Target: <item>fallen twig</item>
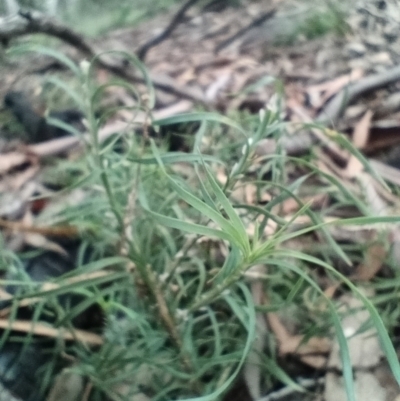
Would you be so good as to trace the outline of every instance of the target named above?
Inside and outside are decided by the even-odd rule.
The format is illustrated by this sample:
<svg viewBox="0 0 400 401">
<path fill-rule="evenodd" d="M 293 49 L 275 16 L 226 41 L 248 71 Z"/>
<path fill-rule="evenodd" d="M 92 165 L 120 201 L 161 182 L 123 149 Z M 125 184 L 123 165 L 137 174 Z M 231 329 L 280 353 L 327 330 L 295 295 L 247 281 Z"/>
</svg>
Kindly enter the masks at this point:
<svg viewBox="0 0 400 401">
<path fill-rule="evenodd" d="M 86 142 L 90 141 L 90 137 L 89 133 L 83 133 L 81 137 L 65 137 L 44 142 L 38 144 L 27 146 L 28 151 L 38 156 L 43 157 L 64 153 L 78 146 L 82 146 Z M 189 111 L 192 106 L 191 102 L 184 100 L 171 106 L 160 110 L 156 110 L 153 114 L 153 119 L 160 119 L 172 116 L 181 113 Z M 128 122 L 122 121 L 116 121 L 101 128 L 98 133 L 100 143 L 101 143 L 114 134 L 125 131 L 132 125 Z M 145 122 L 145 115 L 139 113 L 135 118 L 132 124 L 141 125 Z"/>
<path fill-rule="evenodd" d="M 34 233 L 50 236 L 64 237 L 76 237 L 79 235 L 79 231 L 77 227 L 69 226 L 68 225 L 62 226 L 57 226 L 53 227 L 51 226 L 30 226 L 25 224 L 21 222 L 11 221 L 5 220 L 0 218 L 0 228 L 5 228 L 14 231 Z"/>
<path fill-rule="evenodd" d="M 347 86 L 332 99 L 328 103 L 326 107 L 320 112 L 317 118 L 317 122 L 323 122 L 329 125 L 334 125 L 345 109 L 347 105 L 358 97 L 368 92 L 385 86 L 396 81 L 400 80 L 400 66 L 396 66 L 396 67 L 374 75 L 368 76 L 354 83 Z"/>
<path fill-rule="evenodd" d="M 275 8 L 272 9 L 264 13 L 259 17 L 255 19 L 248 25 L 240 30 L 235 34 L 229 38 L 225 40 L 216 46 L 215 51 L 217 53 L 221 51 L 223 49 L 227 47 L 245 34 L 252 29 L 261 25 L 266 21 L 274 16 L 276 12 Z"/>
<path fill-rule="evenodd" d="M 147 53 L 151 48 L 159 44 L 168 38 L 176 28 L 182 21 L 185 14 L 187 10 L 197 2 L 200 0 L 187 0 L 178 11 L 174 16 L 166 28 L 158 35 L 156 37 L 152 38 L 141 46 L 137 51 L 137 55 L 139 59 L 144 60 Z"/>
<path fill-rule="evenodd" d="M 65 42 L 74 47 L 84 54 L 88 58 L 92 58 L 97 54 L 101 53 L 105 49 L 95 49 L 79 34 L 74 31 L 70 28 L 60 23 L 53 18 L 47 16 L 37 11 L 27 10 L 29 11 L 21 11 L 17 14 L 10 17 L 0 18 L 0 41 L 6 42 L 15 37 L 31 34 L 42 33 L 55 37 Z M 150 74 L 153 85 L 160 90 L 206 105 L 203 95 L 189 88 L 183 87 L 171 78 L 166 78 Z M 145 83 L 145 79 L 138 74 L 128 70 L 126 64 L 116 62 L 102 56 L 97 58 L 98 65 L 120 77 L 133 82 Z"/>
<path fill-rule="evenodd" d="M 77 340 L 86 343 L 94 345 L 103 345 L 103 339 L 99 335 L 82 330 L 76 329 L 69 331 L 65 329 L 57 329 L 43 323 L 21 320 L 10 321 L 9 319 L 0 319 L 0 328 L 5 329 L 9 329 L 20 332 L 28 333 L 32 333 L 39 336 L 55 338 L 61 338 L 65 340 L 73 341 Z"/>
</svg>

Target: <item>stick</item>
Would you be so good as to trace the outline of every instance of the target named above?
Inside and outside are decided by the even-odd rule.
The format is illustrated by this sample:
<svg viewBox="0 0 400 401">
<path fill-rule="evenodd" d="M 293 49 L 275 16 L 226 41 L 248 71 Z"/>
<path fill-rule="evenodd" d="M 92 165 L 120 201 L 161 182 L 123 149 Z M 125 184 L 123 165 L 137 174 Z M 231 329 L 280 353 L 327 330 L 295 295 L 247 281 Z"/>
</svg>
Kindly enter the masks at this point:
<svg viewBox="0 0 400 401">
<path fill-rule="evenodd" d="M 168 38 L 176 28 L 183 20 L 183 18 L 187 10 L 197 2 L 200 0 L 187 0 L 182 6 L 174 16 L 168 25 L 160 34 L 143 44 L 137 51 L 137 55 L 140 60 L 144 60 L 147 53 L 151 48 L 159 44 Z"/>
<path fill-rule="evenodd" d="M 348 85 L 332 99 L 328 103 L 324 109 L 319 114 L 316 121 L 325 122 L 330 125 L 334 125 L 345 109 L 348 104 L 360 96 L 366 93 L 380 88 L 399 80 L 400 78 L 400 66 L 396 66 L 396 67 L 374 75 L 369 76 L 359 80 L 358 82 Z"/>
<path fill-rule="evenodd" d="M 29 11 L 21 11 L 12 17 L 0 18 L 0 41 L 6 42 L 15 37 L 31 34 L 42 33 L 55 37 L 63 41 L 76 48 L 88 58 L 92 58 L 101 51 L 93 48 L 82 36 L 66 26 L 60 23 L 53 18 L 47 16 L 37 11 L 27 10 Z M 159 76 L 150 74 L 153 85 L 157 88 L 165 92 L 206 105 L 207 105 L 203 95 L 185 87 L 180 86 L 173 78 L 163 79 Z M 128 71 L 125 65 L 108 60 L 101 56 L 97 60 L 99 66 L 111 72 L 120 77 L 133 82 L 140 83 L 145 83 L 144 78 L 132 72 Z"/>
<path fill-rule="evenodd" d="M 216 46 L 215 51 L 217 53 L 228 46 L 246 33 L 250 30 L 256 27 L 261 25 L 267 20 L 271 18 L 275 15 L 276 11 L 276 9 L 274 8 L 264 13 L 259 17 L 254 20 L 247 26 L 243 28 L 238 32 L 229 38 L 225 40 Z"/>
</svg>

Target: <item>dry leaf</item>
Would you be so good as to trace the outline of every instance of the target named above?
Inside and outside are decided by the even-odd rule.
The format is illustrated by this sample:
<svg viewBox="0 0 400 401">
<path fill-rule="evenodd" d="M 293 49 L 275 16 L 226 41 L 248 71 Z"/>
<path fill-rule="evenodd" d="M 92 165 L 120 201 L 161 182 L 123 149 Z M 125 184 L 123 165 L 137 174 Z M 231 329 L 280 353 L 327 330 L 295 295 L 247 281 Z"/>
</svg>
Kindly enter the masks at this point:
<svg viewBox="0 0 400 401">
<path fill-rule="evenodd" d="M 352 139 L 353 145 L 358 149 L 363 149 L 366 145 L 368 141 L 369 136 L 369 132 L 373 115 L 373 113 L 371 110 L 367 110 L 367 111 L 364 115 L 355 126 Z"/>
<path fill-rule="evenodd" d="M 302 206 L 298 201 L 292 198 L 290 198 L 273 208 L 273 213 L 281 212 L 283 215 L 296 213 Z M 328 200 L 327 194 L 322 193 L 311 196 L 307 196 L 301 199 L 302 204 L 308 204 L 312 207 L 316 207 L 321 206 Z"/>
<path fill-rule="evenodd" d="M 356 125 L 353 134 L 353 145 L 358 149 L 363 149 L 366 145 L 368 141 L 370 128 L 373 114 L 372 111 L 368 110 L 361 119 Z M 354 178 L 364 170 L 363 164 L 361 162 L 355 155 L 351 155 L 346 167 L 343 172 L 343 176 L 349 178 Z"/>
<path fill-rule="evenodd" d="M 378 272 L 382 269 L 384 262 L 387 256 L 387 250 L 383 243 L 377 243 L 376 244 L 370 245 L 367 250 L 364 258 L 364 262 L 359 265 L 356 269 L 355 274 L 351 277 L 356 280 L 368 281 L 375 277 Z"/>
<path fill-rule="evenodd" d="M 352 70 L 350 74 L 346 74 L 336 78 L 330 81 L 308 87 L 307 91 L 309 95 L 312 100 L 312 106 L 317 109 L 321 108 L 324 103 L 330 98 L 337 93 L 347 85 L 361 78 L 364 74 L 363 69 L 357 68 Z M 323 92 L 322 94 L 319 92 Z"/>
<path fill-rule="evenodd" d="M 326 338 L 318 337 L 312 337 L 305 343 L 303 343 L 305 337 L 301 335 L 291 335 L 281 322 L 277 314 L 273 313 L 268 313 L 267 318 L 270 328 L 274 333 L 279 344 L 279 351 L 280 355 L 285 355 L 289 354 L 298 356 L 301 361 L 315 368 L 321 368 L 326 365 L 327 358 L 326 355 L 331 349 L 330 341 Z"/>
</svg>

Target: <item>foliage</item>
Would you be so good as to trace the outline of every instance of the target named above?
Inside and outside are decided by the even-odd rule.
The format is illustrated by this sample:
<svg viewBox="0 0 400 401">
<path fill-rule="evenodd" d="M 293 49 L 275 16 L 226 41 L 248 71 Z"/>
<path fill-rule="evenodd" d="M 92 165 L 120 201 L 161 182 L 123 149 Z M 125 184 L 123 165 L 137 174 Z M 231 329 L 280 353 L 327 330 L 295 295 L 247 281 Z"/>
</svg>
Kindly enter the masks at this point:
<svg viewBox="0 0 400 401">
<path fill-rule="evenodd" d="M 329 259 L 332 255 L 348 264 L 350 255 L 333 240 L 320 214 L 301 202 L 298 194 L 309 189 L 312 176 L 324 176 L 309 161 L 288 158 L 278 146 L 277 154 L 264 158 L 262 170 L 252 171 L 258 141 L 269 137 L 279 139 L 286 128 L 280 113 L 280 101 L 263 111 L 259 118 L 247 117 L 244 126 L 227 117 L 212 113 L 195 113 L 152 122 L 155 127 L 196 120 L 199 124 L 192 153 L 166 152 L 151 139 L 136 135 L 132 128 L 115 136 L 111 142 L 100 144 L 98 133 L 106 118 L 96 116 L 95 111 L 108 86 L 98 86 L 93 77 L 93 63 L 77 66 L 54 51 L 46 51 L 70 67 L 83 90 L 68 92 L 87 116 L 90 139 L 86 145 L 85 159 L 75 163 L 65 162 L 58 167 L 70 187 L 62 190 L 64 195 L 79 188 L 88 195 L 76 206 L 67 206 L 50 218 L 59 223 L 65 222 L 81 229 L 84 246 L 96 247 L 93 259 L 82 263 L 75 271 L 53 281 L 57 286 L 47 290 L 36 283 L 21 281 L 27 290 L 14 300 L 14 308 L 23 300 L 36 298 L 34 320 L 42 308 L 51 308 L 56 314 L 56 326 L 70 327 L 73 317 L 92 304 L 100 306 L 105 317 L 104 344 L 96 349 L 78 341 L 72 343 L 56 342 L 54 350 L 56 356 L 69 355 L 74 362 L 69 369 L 85 378 L 89 384 L 92 399 L 127 399 L 133 395 L 144 394 L 155 400 L 182 399 L 211 401 L 221 396 L 234 381 L 250 350 L 256 333 L 256 310 L 246 276 L 252 267 L 262 265 L 267 267 L 265 275 L 260 277 L 269 300 L 268 310 L 290 309 L 304 318 L 299 323 L 301 332 L 328 335 L 334 327 L 340 343 L 349 400 L 353 399 L 352 374 L 347 345 L 335 304 L 321 289 L 314 270 L 316 266 L 362 299 L 378 331 L 395 376 L 400 378 L 400 367 L 381 318 L 374 306 L 352 282 L 333 267 Z M 146 96 L 139 95 L 138 90 L 125 83 L 112 82 L 136 95 L 136 105 L 131 112 L 141 111 L 150 116 L 154 103 L 154 92 L 146 70 L 136 58 L 123 54 L 142 74 L 147 84 Z M 294 251 L 286 245 L 290 240 L 316 232 L 329 244 L 330 254 Z M 236 189 L 250 183 L 257 187 L 258 205 L 239 203 L 233 195 Z M 298 203 L 298 210 L 289 222 L 274 212 L 290 197 Z M 338 183 L 331 181 L 325 187 L 341 202 L 352 202 L 351 196 Z M 283 376 L 276 366 L 275 353 L 268 352 L 264 368 L 269 377 Z M 67 308 L 58 303 L 59 295 L 78 293 L 84 300 Z M 382 222 L 386 220 L 363 214 L 358 219 L 342 220 L 339 224 L 364 224 Z M 288 165 L 308 169 L 307 174 L 290 183 L 288 179 Z M 313 225 L 293 230 L 293 221 L 300 216 L 308 216 Z M 14 256 L 3 254 L 2 265 L 11 266 L 19 262 Z M 50 385 L 54 365 L 49 363 L 46 373 L 43 388 Z M 310 299 L 318 299 L 321 314 L 310 313 Z M 260 197 L 267 190 L 274 195 L 268 203 L 262 204 Z M 86 274 L 86 279 L 71 284 L 71 279 Z M 13 340 L 5 330 L 2 341 Z M 277 228 L 266 235 L 269 223 Z M 99 277 L 89 276 L 96 272 L 108 273 Z M 22 339 L 27 343 L 32 340 L 28 335 Z M 146 133 L 150 127 L 144 125 L 142 131 Z M 226 142 L 232 145 L 227 153 Z"/>
</svg>

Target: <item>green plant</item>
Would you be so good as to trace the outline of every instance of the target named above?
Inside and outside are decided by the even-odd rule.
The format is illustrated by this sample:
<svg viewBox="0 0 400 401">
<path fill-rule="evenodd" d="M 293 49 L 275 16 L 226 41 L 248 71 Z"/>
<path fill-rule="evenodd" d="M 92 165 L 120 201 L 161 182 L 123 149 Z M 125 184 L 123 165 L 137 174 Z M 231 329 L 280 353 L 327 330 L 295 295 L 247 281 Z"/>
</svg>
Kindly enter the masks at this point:
<svg viewBox="0 0 400 401">
<path fill-rule="evenodd" d="M 213 113 L 193 113 L 152 122 L 156 126 L 195 121 L 200 123 L 192 153 L 164 153 L 150 139 L 136 136 L 132 127 L 117 134 L 109 144 L 100 143 L 98 133 L 107 116 L 97 118 L 94 111 L 110 85 L 119 85 L 135 97 L 137 104 L 132 112 L 141 111 L 150 117 L 154 101 L 153 89 L 145 68 L 135 57 L 123 54 L 143 75 L 147 88 L 147 97 L 140 96 L 135 88 L 124 82 L 113 82 L 99 87 L 93 78 L 92 70 L 96 60 L 78 66 L 56 52 L 36 45 L 13 50 L 33 50 L 50 54 L 69 67 L 83 88 L 82 93 L 67 87 L 57 80 L 52 81 L 62 90 L 67 89 L 71 97 L 87 116 L 90 139 L 86 141 L 85 159 L 66 182 L 72 182 L 65 193 L 78 187 L 88 195 L 77 205 L 66 207 L 51 217 L 44 213 L 40 218 L 44 223 L 49 220 L 73 224 L 82 230 L 83 246 L 90 244 L 98 250 L 91 262 L 82 264 L 71 273 L 52 281 L 56 286 L 48 290 L 35 283 L 20 281 L 28 290 L 14 299 L 12 321 L 19 301 L 34 298 L 35 317 L 40 309 L 56 304 L 56 325 L 71 328 L 71 319 L 92 304 L 100 305 L 105 316 L 104 343 L 93 349 L 81 341 L 69 342 L 58 341 L 54 346 L 55 356 L 68 355 L 75 361 L 68 369 L 85 378 L 92 399 L 125 399 L 142 393 L 155 400 L 185 399 L 207 401 L 221 397 L 236 378 L 251 348 L 256 332 L 256 309 L 245 276 L 253 266 L 264 265 L 267 272 L 260 278 L 271 301 L 271 305 L 257 305 L 258 310 L 295 307 L 307 314 L 307 297 L 318 300 L 324 308 L 320 315 L 331 320 L 322 325 L 317 315 L 306 320 L 301 328 L 306 333 L 326 333 L 334 326 L 341 348 L 348 399 L 354 400 L 352 371 L 347 344 L 334 301 L 324 294 L 313 271 L 316 266 L 341 283 L 363 301 L 380 336 L 384 349 L 396 378 L 400 382 L 400 367 L 394 350 L 378 311 L 356 286 L 329 262 L 329 257 L 291 249 L 287 244 L 294 239 L 318 232 L 337 258 L 350 263 L 349 255 L 332 237 L 320 213 L 301 201 L 299 193 L 310 188 L 309 183 L 314 176 L 323 177 L 327 190 L 342 203 L 351 202 L 358 206 L 362 217 L 338 221 L 334 224 L 364 224 L 400 221 L 398 217 L 373 217 L 364 204 L 332 177 L 320 171 L 309 161 L 287 157 L 279 146 L 276 155 L 265 156 L 260 170 L 252 170 L 257 142 L 267 137 L 279 139 L 285 127 L 280 116 L 280 104 L 261 113 L 260 118 L 251 120 L 248 131 L 229 118 Z M 224 126 L 235 145 L 222 162 L 219 150 L 210 155 L 203 152 L 202 138 L 218 136 Z M 273 196 L 268 203 L 248 204 L 235 200 L 234 191 L 247 183 L 255 186 L 258 198 L 267 191 Z M 299 210 L 287 221 L 275 211 L 288 199 L 295 199 Z M 290 381 L 277 367 L 274 355 L 267 355 L 264 368 L 270 377 Z M 77 293 L 84 299 L 67 310 L 57 300 L 60 294 Z M 288 164 L 308 170 L 306 174 L 288 183 L 287 168 Z M 292 230 L 293 222 L 301 215 L 308 216 L 312 225 Z M 42 388 L 50 387 L 54 365 L 48 364 Z M 340 136 L 341 143 L 354 153 L 358 153 Z M 266 235 L 266 226 L 272 222 L 276 229 Z M 121 140 L 123 151 L 116 151 L 113 145 Z M 223 172 L 225 183 L 217 179 L 217 171 Z M 1 341 L 12 341 L 6 330 Z M 64 173 L 68 176 L 71 166 L 66 162 Z M 71 279 L 82 276 L 86 279 L 71 283 Z M 89 276 L 97 272 L 108 273 L 100 276 Z M 33 339 L 28 336 L 22 339 L 27 343 Z M 2 263 L 11 263 L 6 257 Z"/>
<path fill-rule="evenodd" d="M 288 15 L 286 19 L 282 18 L 283 27 L 277 36 L 276 43 L 280 45 L 290 45 L 296 43 L 299 39 L 304 40 L 311 40 L 320 38 L 330 33 L 339 36 L 343 36 L 350 30 L 345 18 L 346 16 L 345 5 L 338 3 L 332 3 L 329 1 L 325 1 L 318 5 L 305 3 L 304 9 L 292 16 Z"/>
</svg>

